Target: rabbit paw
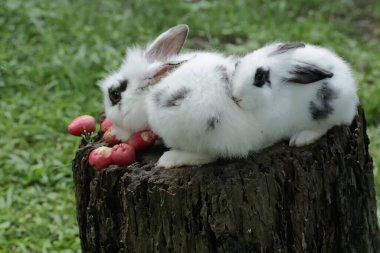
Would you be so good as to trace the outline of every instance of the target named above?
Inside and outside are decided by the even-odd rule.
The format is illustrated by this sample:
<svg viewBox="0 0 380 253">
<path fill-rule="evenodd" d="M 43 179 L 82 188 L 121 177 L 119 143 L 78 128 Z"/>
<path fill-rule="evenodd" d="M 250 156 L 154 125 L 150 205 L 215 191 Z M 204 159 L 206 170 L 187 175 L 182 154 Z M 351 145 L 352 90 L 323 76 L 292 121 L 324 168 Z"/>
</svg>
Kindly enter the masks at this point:
<svg viewBox="0 0 380 253">
<path fill-rule="evenodd" d="M 289 142 L 289 145 L 292 146 L 300 147 L 301 146 L 308 145 L 314 142 L 322 136 L 323 134 L 319 132 L 307 130 L 300 132 L 292 136 Z"/>
<path fill-rule="evenodd" d="M 170 168 L 178 167 L 188 165 L 199 165 L 206 164 L 212 162 L 216 160 L 217 159 L 206 155 L 196 154 L 186 152 L 178 150 L 170 150 L 166 152 L 159 158 L 159 159 L 156 165 L 157 167 Z"/>
<path fill-rule="evenodd" d="M 119 140 L 123 142 L 127 141 L 131 135 L 131 133 L 130 132 L 115 126 L 114 125 L 111 131 L 112 134 Z"/>
</svg>

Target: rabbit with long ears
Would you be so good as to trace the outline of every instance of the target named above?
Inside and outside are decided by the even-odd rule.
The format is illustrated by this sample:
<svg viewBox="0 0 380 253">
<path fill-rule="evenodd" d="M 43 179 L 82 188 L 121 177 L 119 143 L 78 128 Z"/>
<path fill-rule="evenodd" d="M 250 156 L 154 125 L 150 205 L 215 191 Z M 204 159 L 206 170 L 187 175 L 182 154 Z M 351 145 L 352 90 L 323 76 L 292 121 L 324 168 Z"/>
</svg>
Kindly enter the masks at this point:
<svg viewBox="0 0 380 253">
<path fill-rule="evenodd" d="M 177 56 L 183 46 L 188 34 L 188 25 L 181 24 L 174 27 L 161 34 L 150 44 L 146 48 L 136 47 L 128 48 L 126 54 L 124 61 L 119 70 L 109 75 L 99 83 L 104 96 L 104 101 L 106 117 L 110 119 L 114 124 L 113 132 L 119 140 L 126 141 L 132 133 L 140 130 L 149 129 L 145 105 L 145 98 L 149 91 L 151 85 L 155 84 L 164 76 L 168 74 L 181 64 L 182 60 L 192 57 L 188 54 Z"/>
<path fill-rule="evenodd" d="M 171 150 L 164 153 L 158 161 L 157 166 L 167 168 L 185 165 L 199 165 L 211 162 L 220 157 L 245 157 L 249 151 L 257 150 L 265 145 L 262 133 L 262 128 L 252 115 L 240 109 L 232 99 L 230 83 L 235 69 L 235 61 L 233 57 L 228 58 L 216 53 L 202 53 L 184 63 L 152 88 L 147 100 L 148 119 L 152 130 L 159 135 Z"/>
<path fill-rule="evenodd" d="M 241 109 L 254 115 L 258 121 L 266 125 L 264 133 L 266 142 L 272 143 L 288 137 L 290 146 L 300 146 L 312 143 L 325 133 L 328 129 L 336 125 L 350 124 L 356 114 L 358 99 L 356 92 L 356 83 L 349 66 L 346 62 L 334 53 L 324 48 L 302 43 L 296 42 L 292 43 L 274 43 L 257 50 L 247 55 L 240 60 L 234 74 L 232 89 L 233 98 L 238 104 Z"/>
<path fill-rule="evenodd" d="M 234 58 L 226 58 L 218 54 L 200 55 L 181 65 L 175 72 L 161 80 L 159 84 L 153 87 L 147 99 L 148 119 L 152 129 L 162 137 L 165 144 L 172 149 L 163 154 L 156 165 L 167 168 L 185 165 L 198 165 L 211 162 L 220 157 L 245 157 L 251 152 L 257 151 L 286 138 L 290 139 L 290 145 L 300 146 L 312 143 L 333 126 L 351 123 L 356 113 L 358 98 L 356 94 L 356 85 L 349 66 L 339 57 L 327 49 L 301 43 L 276 43 L 257 50 L 234 63 Z"/>
</svg>

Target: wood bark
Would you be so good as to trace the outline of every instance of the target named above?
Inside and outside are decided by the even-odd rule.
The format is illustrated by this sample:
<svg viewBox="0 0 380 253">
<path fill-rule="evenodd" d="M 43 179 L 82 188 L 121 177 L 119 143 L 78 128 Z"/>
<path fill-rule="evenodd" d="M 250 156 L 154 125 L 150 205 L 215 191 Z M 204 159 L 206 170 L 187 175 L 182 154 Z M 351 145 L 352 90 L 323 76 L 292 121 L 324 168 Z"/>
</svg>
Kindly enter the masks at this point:
<svg viewBox="0 0 380 253">
<path fill-rule="evenodd" d="M 83 142 L 73 162 L 73 168 L 77 205 L 77 215 L 82 251 L 94 253 L 103 252 L 127 252 L 131 253 L 156 252 L 285 252 L 380 252 L 380 240 L 377 220 L 372 159 L 369 154 L 364 112 L 359 107 L 359 115 L 350 126 L 340 126 L 332 129 L 316 143 L 302 148 L 289 148 L 286 142 L 281 142 L 246 159 L 234 160 L 222 160 L 200 167 L 185 167 L 168 170 L 153 167 L 164 148 L 157 147 L 139 157 L 138 162 L 128 167 L 112 166 L 101 172 L 94 172 L 88 163 L 88 152 L 101 143 L 89 144 Z"/>
</svg>

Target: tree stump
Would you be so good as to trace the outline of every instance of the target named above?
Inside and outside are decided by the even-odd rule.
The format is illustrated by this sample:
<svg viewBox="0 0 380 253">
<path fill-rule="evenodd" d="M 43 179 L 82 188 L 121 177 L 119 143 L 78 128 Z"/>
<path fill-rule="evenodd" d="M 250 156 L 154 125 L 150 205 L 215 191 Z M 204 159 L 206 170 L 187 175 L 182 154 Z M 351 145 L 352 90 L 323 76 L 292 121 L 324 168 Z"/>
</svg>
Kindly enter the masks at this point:
<svg viewBox="0 0 380 253">
<path fill-rule="evenodd" d="M 234 160 L 223 160 L 201 167 L 185 167 L 168 170 L 153 167 L 164 148 L 157 147 L 139 157 L 139 162 L 127 167 L 111 166 L 102 172 L 94 173 L 88 162 L 88 154 L 99 142 L 91 145 L 83 142 L 73 162 L 74 181 L 76 190 L 77 212 L 82 251 L 94 253 L 101 252 L 128 252 L 132 253 L 159 252 L 229 252 L 380 252 L 380 240 L 377 220 L 372 159 L 368 152 L 368 138 L 366 134 L 366 124 L 363 111 L 359 107 L 359 114 L 350 126 L 335 127 L 316 143 L 302 148 L 289 148 L 286 142 L 281 142 L 246 159 Z"/>
</svg>

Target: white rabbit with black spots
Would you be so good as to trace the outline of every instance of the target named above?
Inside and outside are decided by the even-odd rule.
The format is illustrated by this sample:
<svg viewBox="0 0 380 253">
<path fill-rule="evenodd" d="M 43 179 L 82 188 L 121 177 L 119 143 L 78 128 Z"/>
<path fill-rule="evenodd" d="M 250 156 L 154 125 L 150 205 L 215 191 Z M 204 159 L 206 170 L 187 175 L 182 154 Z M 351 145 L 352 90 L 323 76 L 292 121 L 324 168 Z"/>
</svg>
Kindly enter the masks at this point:
<svg viewBox="0 0 380 253">
<path fill-rule="evenodd" d="M 228 58 L 220 54 L 214 53 L 203 53 L 184 63 L 171 74 L 164 78 L 152 88 L 147 98 L 148 119 L 152 130 L 161 137 L 166 145 L 172 149 L 164 153 L 158 161 L 157 166 L 168 168 L 186 165 L 199 165 L 211 162 L 220 157 L 226 158 L 247 156 L 250 151 L 260 149 L 264 144 L 261 126 L 254 118 L 251 113 L 247 113 L 239 108 L 232 98 L 230 83 L 235 69 L 236 60 L 232 57 Z"/>
<path fill-rule="evenodd" d="M 107 118 L 114 123 L 113 132 L 117 138 L 123 141 L 127 140 L 132 133 L 141 130 L 149 129 L 145 105 L 145 98 L 149 91 L 151 85 L 155 84 L 164 76 L 168 74 L 176 68 L 185 59 L 192 58 L 191 54 L 178 55 L 186 39 L 188 32 L 188 26 L 182 24 L 174 27 L 161 34 L 149 45 L 145 48 L 136 46 L 128 49 L 123 63 L 117 72 L 112 73 L 102 80 L 99 84 L 104 96 L 105 113 Z"/>
<path fill-rule="evenodd" d="M 167 168 L 188 165 L 199 165 L 211 162 L 221 157 L 245 157 L 251 152 L 258 151 L 283 139 L 290 138 L 290 145 L 301 146 L 314 142 L 330 128 L 336 125 L 352 123 L 358 103 L 355 80 L 348 65 L 339 57 L 327 49 L 295 42 L 297 43 L 276 43 L 257 50 L 237 61 L 216 54 L 200 55 L 180 66 L 175 72 L 161 80 L 159 84 L 153 87 L 147 99 L 148 119 L 152 129 L 162 137 L 166 145 L 172 149 L 164 153 L 156 165 Z"/>
<path fill-rule="evenodd" d="M 349 66 L 346 62 L 334 53 L 324 48 L 302 43 L 295 42 L 291 43 L 274 43 L 257 50 L 247 55 L 240 60 L 234 73 L 232 89 L 233 97 L 243 111 L 252 113 L 260 123 L 265 124 L 264 138 L 266 142 L 271 143 L 288 138 L 290 146 L 300 146 L 312 143 L 324 134 L 327 130 L 336 125 L 350 124 L 357 112 L 358 98 L 356 91 L 356 83 Z"/>
</svg>

